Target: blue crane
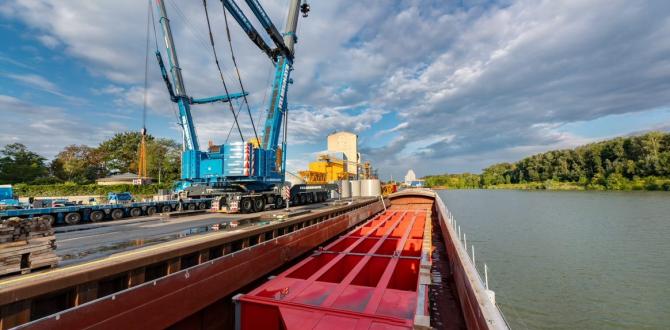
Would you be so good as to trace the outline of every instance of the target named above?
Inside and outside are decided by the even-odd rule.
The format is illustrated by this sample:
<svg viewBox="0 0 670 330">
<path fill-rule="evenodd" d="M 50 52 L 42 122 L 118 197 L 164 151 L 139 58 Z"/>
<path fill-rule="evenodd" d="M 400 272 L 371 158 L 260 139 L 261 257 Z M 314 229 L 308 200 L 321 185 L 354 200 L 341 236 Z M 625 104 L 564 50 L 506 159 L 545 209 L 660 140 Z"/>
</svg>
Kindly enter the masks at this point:
<svg viewBox="0 0 670 330">
<path fill-rule="evenodd" d="M 294 59 L 294 46 L 297 41 L 296 35 L 297 23 L 300 12 L 306 17 L 310 6 L 300 0 L 290 0 L 285 32 L 281 34 L 257 0 L 245 0 L 251 11 L 261 24 L 272 41 L 274 49 L 266 42 L 234 0 L 221 0 L 224 8 L 238 23 L 254 44 L 269 57 L 275 68 L 270 101 L 260 141 L 253 143 L 247 141 L 228 143 L 212 147 L 207 151 L 201 151 L 199 145 L 190 109 L 190 105 L 219 102 L 229 102 L 234 99 L 246 97 L 247 93 L 228 93 L 218 96 L 200 99 L 191 98 L 186 91 L 166 10 L 164 0 L 157 0 L 161 25 L 168 57 L 169 74 L 158 50 L 156 54 L 163 78 L 169 91 L 171 100 L 177 103 L 184 137 L 182 159 L 182 180 L 176 190 L 187 190 L 193 195 L 228 195 L 233 194 L 236 200 L 241 202 L 241 209 L 245 212 L 245 197 L 250 193 L 263 195 L 263 208 L 266 203 L 282 204 L 278 199 L 278 190 L 285 182 L 287 93 Z M 218 64 L 210 29 L 210 37 L 215 58 Z M 256 203 L 259 197 L 250 198 L 252 203 Z M 279 146 L 282 129 L 285 135 Z M 229 197 L 224 203 L 232 203 Z M 254 210 L 263 209 L 255 205 Z"/>
</svg>

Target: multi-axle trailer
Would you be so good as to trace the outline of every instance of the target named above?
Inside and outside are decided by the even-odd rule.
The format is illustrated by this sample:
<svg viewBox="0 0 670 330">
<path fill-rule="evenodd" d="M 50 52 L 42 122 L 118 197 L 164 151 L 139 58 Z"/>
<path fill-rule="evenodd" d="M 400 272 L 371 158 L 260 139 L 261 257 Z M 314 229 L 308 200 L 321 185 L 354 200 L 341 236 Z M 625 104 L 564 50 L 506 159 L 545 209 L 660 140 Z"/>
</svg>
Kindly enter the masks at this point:
<svg viewBox="0 0 670 330">
<path fill-rule="evenodd" d="M 78 205 L 57 207 L 14 209 L 0 211 L 0 219 L 17 218 L 31 218 L 40 217 L 49 220 L 52 225 L 72 225 L 89 222 L 96 222 L 108 220 L 117 220 L 128 218 L 153 215 L 157 213 L 165 213 L 174 211 L 189 210 L 203 210 L 211 207 L 211 199 L 207 198 L 202 198 L 198 199 L 169 200 L 161 201 L 134 202 L 119 204 L 89 205 Z"/>
</svg>

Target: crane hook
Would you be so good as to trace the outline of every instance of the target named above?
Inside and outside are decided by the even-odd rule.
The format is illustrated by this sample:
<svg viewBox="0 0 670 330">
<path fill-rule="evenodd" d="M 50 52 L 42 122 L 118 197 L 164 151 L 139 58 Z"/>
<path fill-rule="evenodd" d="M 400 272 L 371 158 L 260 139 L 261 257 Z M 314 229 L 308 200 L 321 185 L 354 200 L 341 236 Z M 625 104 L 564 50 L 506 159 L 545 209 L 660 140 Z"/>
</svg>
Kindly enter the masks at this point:
<svg viewBox="0 0 670 330">
<path fill-rule="evenodd" d="M 310 10 L 310 5 L 306 2 L 301 5 L 301 13 L 302 13 L 304 18 L 308 17 L 308 14 Z"/>
</svg>

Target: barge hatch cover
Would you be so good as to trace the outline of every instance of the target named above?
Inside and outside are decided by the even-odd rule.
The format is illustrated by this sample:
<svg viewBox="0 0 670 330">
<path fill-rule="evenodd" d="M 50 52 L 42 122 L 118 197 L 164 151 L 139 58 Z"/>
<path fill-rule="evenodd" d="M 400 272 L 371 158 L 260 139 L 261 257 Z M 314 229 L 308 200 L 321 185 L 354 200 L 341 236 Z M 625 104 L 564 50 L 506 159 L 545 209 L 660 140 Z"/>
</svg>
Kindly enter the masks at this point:
<svg viewBox="0 0 670 330">
<path fill-rule="evenodd" d="M 429 210 L 413 209 L 389 209 L 370 220 L 251 292 L 237 297 L 238 328 L 245 329 L 410 329 L 415 326 L 415 315 L 427 315 L 429 306 L 425 285 L 420 285 L 425 274 L 430 279 L 431 224 Z"/>
</svg>

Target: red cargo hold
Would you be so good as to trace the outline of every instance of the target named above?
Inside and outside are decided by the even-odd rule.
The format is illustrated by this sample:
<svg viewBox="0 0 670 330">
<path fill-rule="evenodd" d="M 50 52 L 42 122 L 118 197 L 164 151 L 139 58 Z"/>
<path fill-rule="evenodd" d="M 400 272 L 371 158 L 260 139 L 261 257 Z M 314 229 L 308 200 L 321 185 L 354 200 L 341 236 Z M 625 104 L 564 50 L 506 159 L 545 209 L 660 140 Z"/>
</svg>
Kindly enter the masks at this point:
<svg viewBox="0 0 670 330">
<path fill-rule="evenodd" d="M 422 251 L 424 231 L 426 220 L 426 210 L 389 210 L 381 214 L 249 293 L 238 298 L 240 329 L 405 329 L 412 328 L 418 301 L 427 299 L 417 293 Z"/>
</svg>

